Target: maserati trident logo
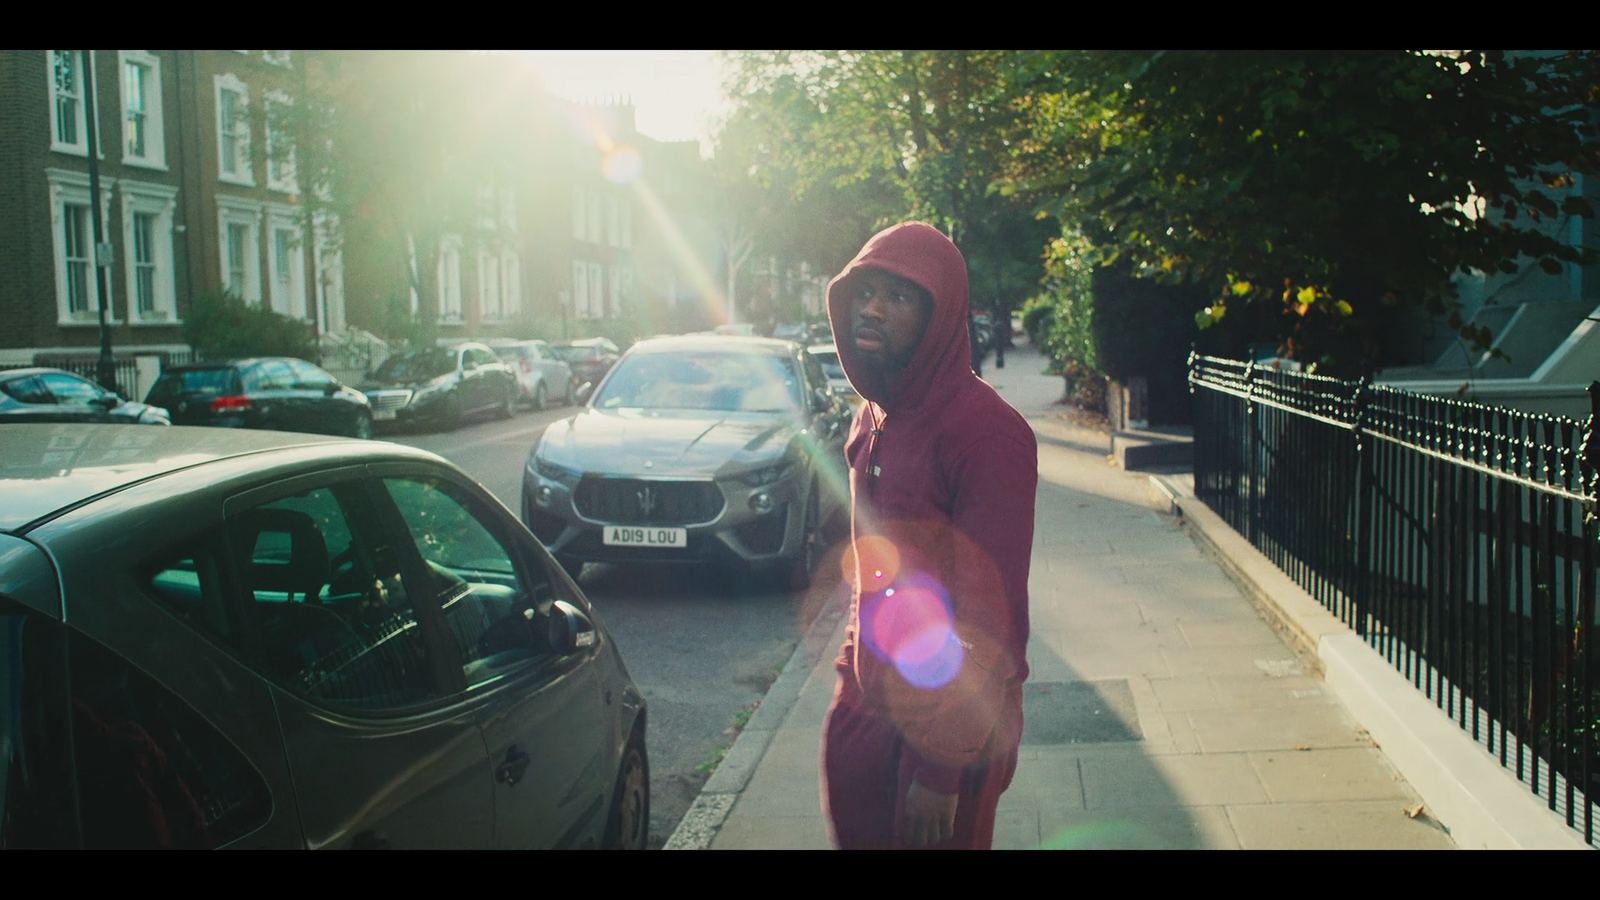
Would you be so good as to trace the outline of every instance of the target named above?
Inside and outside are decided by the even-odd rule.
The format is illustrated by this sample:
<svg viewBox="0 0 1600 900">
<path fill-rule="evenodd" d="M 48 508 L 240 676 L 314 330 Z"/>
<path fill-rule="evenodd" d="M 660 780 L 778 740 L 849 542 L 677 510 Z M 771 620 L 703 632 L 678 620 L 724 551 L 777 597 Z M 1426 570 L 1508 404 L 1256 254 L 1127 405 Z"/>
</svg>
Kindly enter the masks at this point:
<svg viewBox="0 0 1600 900">
<path fill-rule="evenodd" d="M 643 487 L 636 495 L 639 501 L 641 511 L 643 515 L 647 516 L 651 515 L 657 504 L 657 497 L 654 491 L 649 487 Z"/>
</svg>

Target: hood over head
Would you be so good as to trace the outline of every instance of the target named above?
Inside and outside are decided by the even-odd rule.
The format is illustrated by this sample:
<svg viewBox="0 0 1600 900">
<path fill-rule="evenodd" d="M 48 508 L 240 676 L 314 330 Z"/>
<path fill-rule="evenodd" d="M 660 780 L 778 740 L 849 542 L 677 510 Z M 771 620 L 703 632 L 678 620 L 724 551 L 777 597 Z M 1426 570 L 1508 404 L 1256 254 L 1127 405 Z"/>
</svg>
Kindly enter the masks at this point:
<svg viewBox="0 0 1600 900">
<path fill-rule="evenodd" d="M 828 312 L 841 364 L 851 384 L 862 397 L 890 411 L 916 409 L 931 393 L 938 397 L 944 393 L 930 391 L 937 382 L 973 377 L 968 332 L 969 297 L 966 263 L 959 249 L 940 230 L 924 222 L 906 222 L 878 232 L 828 285 Z M 885 384 L 883 378 L 863 364 L 853 343 L 847 287 L 854 276 L 872 267 L 907 279 L 925 288 L 933 298 L 933 310 L 927 331 L 897 386 Z"/>
</svg>

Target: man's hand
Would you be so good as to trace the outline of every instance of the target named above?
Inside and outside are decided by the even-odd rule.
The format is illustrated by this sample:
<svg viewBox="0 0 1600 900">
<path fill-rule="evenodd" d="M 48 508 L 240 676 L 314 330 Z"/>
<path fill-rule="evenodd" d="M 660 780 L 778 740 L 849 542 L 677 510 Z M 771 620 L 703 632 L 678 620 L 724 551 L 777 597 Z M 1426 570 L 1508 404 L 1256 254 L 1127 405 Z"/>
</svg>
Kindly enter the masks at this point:
<svg viewBox="0 0 1600 900">
<path fill-rule="evenodd" d="M 953 835 L 953 829 L 957 806 L 958 795 L 937 793 L 924 787 L 914 779 L 907 792 L 902 819 L 902 840 L 912 847 L 927 847 L 950 839 Z"/>
</svg>

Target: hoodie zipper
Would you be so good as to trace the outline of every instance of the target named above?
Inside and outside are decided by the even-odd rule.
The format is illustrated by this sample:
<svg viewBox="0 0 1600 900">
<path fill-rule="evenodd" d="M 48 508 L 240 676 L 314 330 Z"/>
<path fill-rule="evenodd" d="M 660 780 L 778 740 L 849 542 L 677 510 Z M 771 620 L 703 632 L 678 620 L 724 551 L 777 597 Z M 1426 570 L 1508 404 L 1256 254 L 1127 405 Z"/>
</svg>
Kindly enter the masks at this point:
<svg viewBox="0 0 1600 900">
<path fill-rule="evenodd" d="M 868 479 L 867 485 L 869 497 L 875 496 L 876 487 L 880 472 L 876 462 L 876 452 L 878 439 L 883 433 L 883 425 L 884 419 L 880 419 L 872 407 L 868 407 L 868 413 L 872 420 L 873 426 L 870 431 L 866 472 Z"/>
</svg>

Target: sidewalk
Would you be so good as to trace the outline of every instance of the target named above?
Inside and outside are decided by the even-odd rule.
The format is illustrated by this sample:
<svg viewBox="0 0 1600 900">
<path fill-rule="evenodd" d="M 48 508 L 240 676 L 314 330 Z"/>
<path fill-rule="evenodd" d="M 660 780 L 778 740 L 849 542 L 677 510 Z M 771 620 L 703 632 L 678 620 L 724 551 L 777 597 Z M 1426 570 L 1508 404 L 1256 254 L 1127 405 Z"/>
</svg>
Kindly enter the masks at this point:
<svg viewBox="0 0 1600 900">
<path fill-rule="evenodd" d="M 1150 479 L 1109 465 L 1107 436 L 1073 426 L 1056 413 L 1062 380 L 1040 374 L 1045 361 L 1034 349 L 1019 345 L 1003 370 L 986 363 L 986 378 L 1033 423 L 1039 438 L 1040 480 L 1030 592 L 1032 620 L 1023 745 L 1017 776 L 1000 803 L 995 848 L 1452 848 L 1453 841 L 1319 676 L 1316 656 L 1299 656 L 1164 507 L 1152 502 Z M 667 847 L 724 849 L 830 848 L 820 808 L 817 760 L 821 726 L 836 678 L 830 664 L 843 637 L 844 612 L 836 602 L 821 616 Z"/>
</svg>

